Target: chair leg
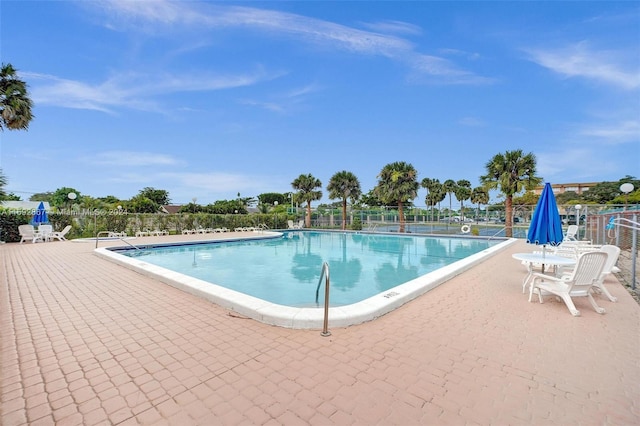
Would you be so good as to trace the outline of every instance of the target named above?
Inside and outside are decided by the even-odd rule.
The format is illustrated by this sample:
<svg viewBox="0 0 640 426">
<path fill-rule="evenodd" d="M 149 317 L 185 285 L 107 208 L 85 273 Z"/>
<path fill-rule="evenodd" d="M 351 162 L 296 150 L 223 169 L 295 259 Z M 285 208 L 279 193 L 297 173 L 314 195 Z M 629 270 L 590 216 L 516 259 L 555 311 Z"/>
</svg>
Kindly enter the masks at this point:
<svg viewBox="0 0 640 426">
<path fill-rule="evenodd" d="M 537 293 L 539 300 L 539 301 L 542 305 L 543 301 L 542 296 L 542 290 L 538 287 L 536 285 L 536 278 L 532 279 L 534 280 L 530 284 L 530 292 L 528 301 L 531 302 L 534 293 L 537 288 Z"/>
<path fill-rule="evenodd" d="M 576 309 L 576 308 L 571 298 L 568 294 L 563 294 L 560 296 L 569 310 L 573 316 L 580 316 L 580 311 Z"/>
<path fill-rule="evenodd" d="M 605 309 L 598 306 L 591 294 L 592 293 L 588 293 L 587 296 L 592 306 L 599 314 L 603 314 L 607 312 L 606 311 Z"/>
<path fill-rule="evenodd" d="M 617 298 L 613 296 L 612 296 L 603 283 L 600 282 L 593 287 L 601 291 L 611 302 L 617 302 Z"/>
</svg>

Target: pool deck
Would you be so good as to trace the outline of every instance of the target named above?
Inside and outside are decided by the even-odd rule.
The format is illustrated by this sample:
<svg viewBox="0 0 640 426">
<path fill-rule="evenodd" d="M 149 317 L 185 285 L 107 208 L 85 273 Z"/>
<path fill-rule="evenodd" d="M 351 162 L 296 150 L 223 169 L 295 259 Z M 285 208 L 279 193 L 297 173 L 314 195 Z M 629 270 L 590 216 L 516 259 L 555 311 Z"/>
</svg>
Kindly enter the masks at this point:
<svg viewBox="0 0 640 426">
<path fill-rule="evenodd" d="M 622 425 L 640 424 L 640 307 L 613 276 L 605 282 L 618 303 L 595 297 L 608 313 L 599 316 L 583 298 L 575 301 L 583 316 L 572 317 L 563 303 L 547 297 L 544 304 L 528 303 L 520 285 L 526 269 L 510 255 L 534 250 L 521 240 L 491 258 L 403 306 L 371 322 L 346 328 L 331 328 L 331 337 L 321 337 L 319 330 L 296 330 L 271 326 L 233 314 L 223 308 L 95 256 L 93 243 L 61 242 L 0 245 L 1 425 L 6 425 L 261 424 L 371 425 L 472 424 L 601 424 Z M 133 243 L 202 239 L 197 236 L 139 237 Z"/>
</svg>

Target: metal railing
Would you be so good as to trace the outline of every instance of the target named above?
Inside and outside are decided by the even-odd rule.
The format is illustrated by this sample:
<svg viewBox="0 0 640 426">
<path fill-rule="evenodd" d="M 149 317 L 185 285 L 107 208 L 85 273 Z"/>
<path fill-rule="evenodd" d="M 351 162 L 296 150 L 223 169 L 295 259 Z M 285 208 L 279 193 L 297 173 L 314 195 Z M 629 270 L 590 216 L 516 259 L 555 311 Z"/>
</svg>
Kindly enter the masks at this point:
<svg viewBox="0 0 640 426">
<path fill-rule="evenodd" d="M 640 228 L 640 224 L 638 221 L 637 215 L 634 214 L 632 219 L 621 217 L 616 218 L 611 221 L 616 227 L 630 229 L 632 230 L 632 234 L 630 246 L 631 252 L 631 286 L 633 290 L 636 290 L 636 270 L 638 251 L 637 253 L 638 241 L 637 235 Z M 617 238 L 619 240 L 620 233 L 618 231 L 616 240 Z"/>
<path fill-rule="evenodd" d="M 95 247 L 97 250 L 98 246 L 98 243 L 101 235 L 109 236 L 113 234 L 113 232 L 111 231 L 102 231 L 98 232 L 95 238 L 96 239 L 96 243 Z M 124 239 L 126 237 L 118 237 L 121 241 L 128 245 L 137 250 L 140 250 L 140 248 L 128 242 Z"/>
<path fill-rule="evenodd" d="M 329 301 L 330 275 L 328 262 L 323 262 L 321 273 L 316 291 L 316 304 L 318 304 L 319 296 L 319 292 L 323 277 L 325 278 L 325 289 L 324 312 L 323 329 L 321 335 L 324 337 L 330 336 L 331 334 L 328 330 L 328 323 Z"/>
</svg>

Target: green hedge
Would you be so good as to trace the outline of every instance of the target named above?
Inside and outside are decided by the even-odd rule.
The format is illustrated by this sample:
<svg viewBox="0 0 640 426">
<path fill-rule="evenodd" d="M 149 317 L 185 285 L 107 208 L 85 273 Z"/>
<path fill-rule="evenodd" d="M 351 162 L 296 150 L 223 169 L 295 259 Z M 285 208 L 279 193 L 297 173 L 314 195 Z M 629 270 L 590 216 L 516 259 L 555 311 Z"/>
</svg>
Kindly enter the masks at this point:
<svg viewBox="0 0 640 426">
<path fill-rule="evenodd" d="M 69 214 L 60 214 L 54 213 L 48 214 L 49 222 L 57 232 L 68 225 L 73 226 L 66 238 L 75 238 L 92 237 L 101 231 L 125 232 L 132 237 L 137 231 L 146 230 L 166 230 L 173 234 L 181 234 L 184 229 L 210 228 L 218 228 L 225 227 L 232 230 L 237 227 L 248 227 L 263 224 L 272 229 L 280 229 L 287 228 L 287 220 L 295 220 L 295 216 L 282 213 L 276 214 L 228 214 L 224 215 L 203 213 L 185 214 L 133 214 L 117 211 L 97 211 L 73 212 Z M 21 241 L 17 226 L 24 224 L 29 224 L 32 218 L 32 214 L 22 213 L 15 213 L 9 210 L 0 211 L 0 241 L 13 242 Z"/>
</svg>

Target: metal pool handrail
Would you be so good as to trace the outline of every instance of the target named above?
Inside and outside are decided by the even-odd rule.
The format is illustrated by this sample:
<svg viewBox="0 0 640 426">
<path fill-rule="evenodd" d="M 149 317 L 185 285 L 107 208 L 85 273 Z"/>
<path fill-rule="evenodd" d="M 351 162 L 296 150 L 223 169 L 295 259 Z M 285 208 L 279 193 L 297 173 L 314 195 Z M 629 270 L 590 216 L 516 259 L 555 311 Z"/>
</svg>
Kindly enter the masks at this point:
<svg viewBox="0 0 640 426">
<path fill-rule="evenodd" d="M 505 226 L 501 228 L 495 233 L 491 236 L 489 238 L 487 241 L 489 241 L 491 240 L 503 231 L 506 230 L 506 226 Z"/>
<path fill-rule="evenodd" d="M 109 235 L 112 232 L 110 231 L 100 231 L 96 236 L 96 243 L 95 247 L 97 250 L 98 246 L 99 238 L 101 234 Z M 136 249 L 136 250 L 140 250 L 140 248 L 126 241 L 123 237 L 119 237 L 120 240 L 126 244 Z"/>
<path fill-rule="evenodd" d="M 323 275 L 325 279 L 325 295 L 324 312 L 323 331 L 321 332 L 321 336 L 326 337 L 332 335 L 328 330 L 328 321 L 329 299 L 330 277 L 328 262 L 323 262 L 322 268 L 320 277 L 316 291 L 316 304 L 318 303 L 319 295 L 319 291 L 322 281 Z"/>
</svg>

